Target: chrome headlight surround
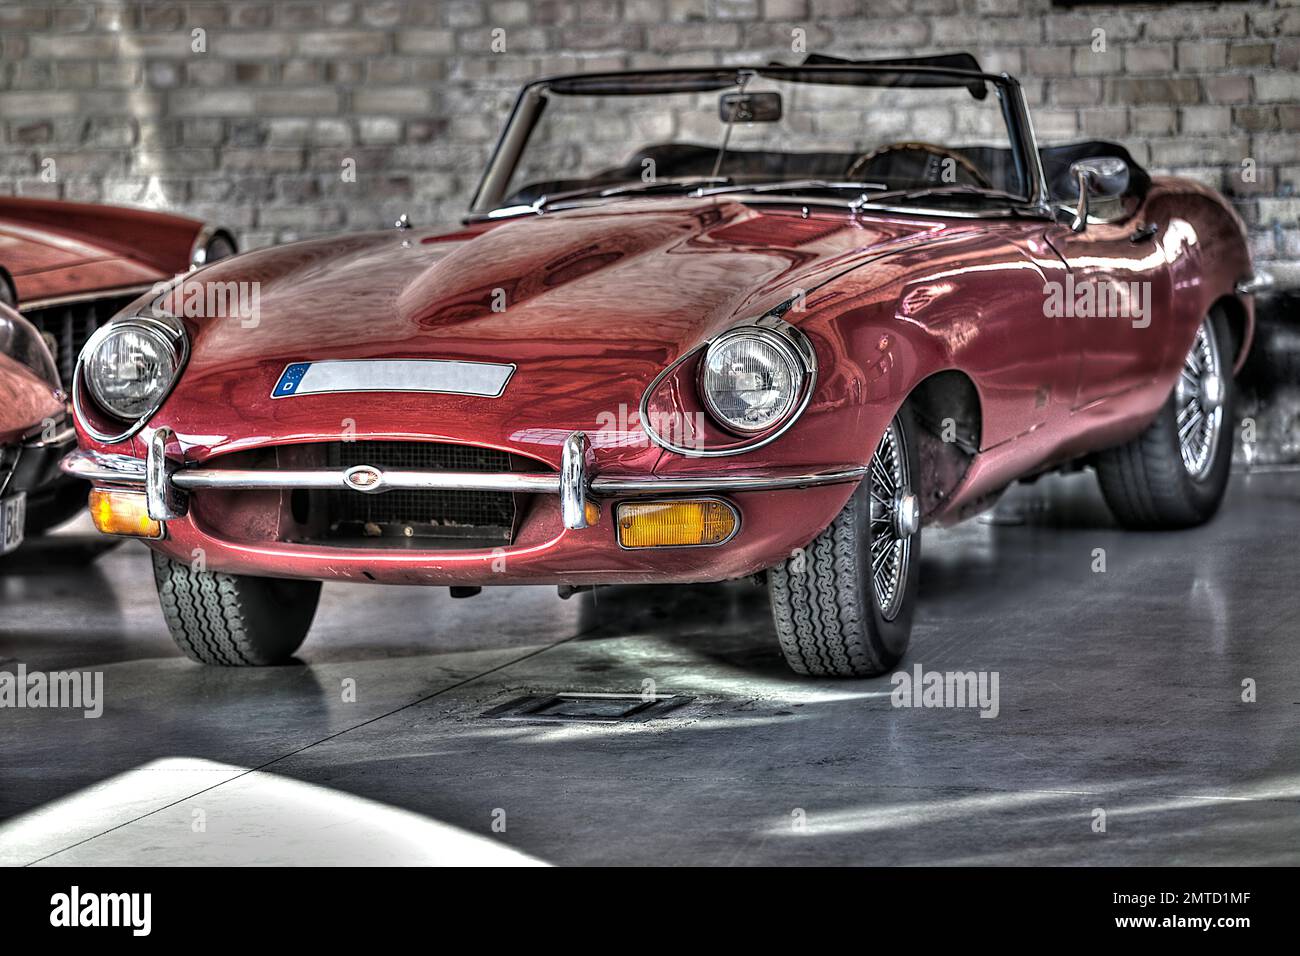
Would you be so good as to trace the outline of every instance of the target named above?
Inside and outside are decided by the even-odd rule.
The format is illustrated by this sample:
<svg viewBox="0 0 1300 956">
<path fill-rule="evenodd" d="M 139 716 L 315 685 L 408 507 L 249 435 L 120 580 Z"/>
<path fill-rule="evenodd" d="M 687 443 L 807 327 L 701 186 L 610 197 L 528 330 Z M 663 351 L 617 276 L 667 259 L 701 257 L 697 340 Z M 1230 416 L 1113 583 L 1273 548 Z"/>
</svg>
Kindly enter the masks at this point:
<svg viewBox="0 0 1300 956">
<path fill-rule="evenodd" d="M 190 249 L 190 272 L 220 260 L 238 253 L 238 245 L 229 230 L 212 224 L 205 224 L 196 236 Z"/>
<path fill-rule="evenodd" d="M 684 353 L 657 375 L 643 393 L 639 407 L 640 422 L 654 444 L 670 452 L 692 458 L 709 458 L 730 456 L 762 448 L 779 438 L 797 422 L 811 402 L 818 376 L 818 366 L 815 349 L 805 334 L 775 311 L 747 324 L 733 327 L 715 338 Z M 720 342 L 742 334 L 771 336 L 792 354 L 800 369 L 794 403 L 781 418 L 754 432 L 746 433 L 733 429 L 715 414 L 706 398 L 703 383 L 704 360 L 710 348 Z M 654 428 L 649 410 L 651 398 L 666 378 L 688 361 L 696 361 L 695 386 L 702 405 L 721 430 L 738 438 L 735 443 L 710 447 L 693 447 L 679 444 Z"/>
<path fill-rule="evenodd" d="M 134 435 L 156 413 L 173 389 L 188 359 L 189 349 L 188 337 L 181 322 L 173 317 L 154 309 L 151 314 L 136 314 L 112 320 L 94 332 L 81 351 L 75 368 L 72 392 L 74 412 L 78 421 L 94 439 L 107 443 L 119 442 Z M 150 399 L 140 415 L 128 417 L 113 409 L 96 394 L 98 390 L 89 380 L 88 363 L 102 345 L 111 337 L 129 329 L 150 337 L 171 356 L 173 371 L 170 378 Z"/>
</svg>

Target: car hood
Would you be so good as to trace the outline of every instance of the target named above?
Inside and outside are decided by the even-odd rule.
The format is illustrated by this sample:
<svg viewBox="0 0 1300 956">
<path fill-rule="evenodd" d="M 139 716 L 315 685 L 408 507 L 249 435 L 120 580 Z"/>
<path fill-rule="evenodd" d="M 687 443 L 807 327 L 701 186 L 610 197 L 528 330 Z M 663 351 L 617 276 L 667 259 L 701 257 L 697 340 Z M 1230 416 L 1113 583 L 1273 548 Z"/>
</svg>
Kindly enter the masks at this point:
<svg viewBox="0 0 1300 956">
<path fill-rule="evenodd" d="M 648 383 L 677 356 L 734 323 L 760 316 L 773 307 L 875 257 L 943 234 L 945 225 L 937 220 L 861 219 L 840 212 L 760 211 L 733 201 L 656 199 L 483 224 L 443 236 L 398 231 L 316 240 L 250 253 L 213 265 L 188 279 L 210 287 L 239 282 L 250 310 L 194 319 L 191 360 L 169 406 L 196 404 L 211 416 L 214 408 L 237 408 L 244 421 L 271 418 L 280 431 L 307 428 L 313 415 L 329 418 L 339 407 L 325 395 L 267 401 L 286 364 L 334 359 L 438 358 L 513 364 L 517 369 L 501 399 L 363 394 L 348 396 L 350 408 L 419 408 L 423 423 L 465 413 L 542 420 L 558 428 L 593 427 L 593 415 L 628 402 L 634 407 Z"/>
<path fill-rule="evenodd" d="M 0 268 L 11 277 L 20 302 L 109 289 L 147 285 L 189 269 L 192 245 L 203 227 L 198 221 L 148 210 L 16 197 L 0 197 Z"/>
<path fill-rule="evenodd" d="M 258 315 L 239 319 L 224 315 L 200 321 L 190 366 L 200 373 L 257 360 L 271 364 L 334 358 L 447 357 L 507 362 L 538 358 L 619 363 L 634 355 L 652 361 L 657 371 L 681 351 L 738 320 L 758 316 L 800 291 L 806 292 L 870 257 L 943 230 L 937 221 L 855 220 L 842 214 L 804 218 L 797 212 L 761 213 L 737 203 L 655 201 L 517 219 L 443 235 L 393 231 L 303 242 L 248 254 L 211 266 L 188 281 L 250 283 L 247 298 Z"/>
<path fill-rule="evenodd" d="M 112 257 L 109 252 L 82 239 L 18 225 L 0 222 L 0 260 L 13 275 L 21 277 L 31 273 Z"/>
</svg>

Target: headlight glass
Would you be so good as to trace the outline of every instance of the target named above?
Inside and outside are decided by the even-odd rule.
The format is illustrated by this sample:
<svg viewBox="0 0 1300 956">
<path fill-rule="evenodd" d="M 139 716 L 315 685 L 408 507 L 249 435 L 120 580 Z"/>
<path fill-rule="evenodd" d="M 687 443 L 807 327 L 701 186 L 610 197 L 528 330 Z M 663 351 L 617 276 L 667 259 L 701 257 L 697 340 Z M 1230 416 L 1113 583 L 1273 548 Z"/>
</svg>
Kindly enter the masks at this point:
<svg viewBox="0 0 1300 956">
<path fill-rule="evenodd" d="M 146 326 L 124 322 L 108 329 L 84 360 L 86 383 L 93 398 L 106 411 L 126 421 L 134 421 L 149 413 L 165 394 L 177 372 L 178 358 L 175 347 L 163 333 Z"/>
<path fill-rule="evenodd" d="M 741 433 L 757 433 L 773 427 L 785 419 L 794 408 L 798 396 L 803 370 L 801 363 L 791 348 L 775 333 L 754 330 L 732 334 L 719 339 L 706 351 L 701 379 L 703 398 L 710 413 L 725 427 Z"/>
</svg>

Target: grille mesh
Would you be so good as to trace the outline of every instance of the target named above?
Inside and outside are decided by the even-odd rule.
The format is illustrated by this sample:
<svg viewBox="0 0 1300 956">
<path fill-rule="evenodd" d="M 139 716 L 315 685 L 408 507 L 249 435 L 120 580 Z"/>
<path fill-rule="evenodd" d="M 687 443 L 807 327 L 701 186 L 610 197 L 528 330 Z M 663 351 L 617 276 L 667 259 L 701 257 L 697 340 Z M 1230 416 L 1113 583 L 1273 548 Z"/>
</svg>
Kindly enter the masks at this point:
<svg viewBox="0 0 1300 956">
<path fill-rule="evenodd" d="M 71 387 L 77 357 L 88 339 L 98 327 L 136 298 L 136 295 L 125 295 L 30 310 L 21 312 L 54 347 L 57 367 L 64 387 Z"/>
<path fill-rule="evenodd" d="M 397 490 L 371 495 L 341 490 L 328 492 L 329 521 L 332 532 L 340 534 L 356 533 L 358 528 L 369 528 L 363 533 L 402 534 L 410 527 L 415 537 L 488 537 L 508 540 L 515 520 L 515 498 L 509 492 L 437 491 Z M 330 467 L 341 468 L 364 464 L 384 469 L 440 470 L 484 473 L 511 471 L 511 456 L 506 452 L 469 446 L 424 442 L 363 441 L 331 444 L 327 453 Z"/>
</svg>

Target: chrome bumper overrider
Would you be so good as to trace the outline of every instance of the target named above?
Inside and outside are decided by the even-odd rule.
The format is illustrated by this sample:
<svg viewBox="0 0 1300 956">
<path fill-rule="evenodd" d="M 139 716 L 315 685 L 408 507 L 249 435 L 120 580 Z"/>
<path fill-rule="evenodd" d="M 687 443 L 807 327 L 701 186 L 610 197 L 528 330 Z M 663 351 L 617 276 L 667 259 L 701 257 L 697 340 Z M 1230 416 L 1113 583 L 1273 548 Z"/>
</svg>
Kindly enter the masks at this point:
<svg viewBox="0 0 1300 956">
<path fill-rule="evenodd" d="M 160 521 L 180 517 L 187 512 L 187 493 L 197 489 L 254 490 L 286 488 L 351 490 L 368 495 L 394 490 L 448 490 L 548 494 L 560 495 L 565 528 L 580 529 L 587 526 L 585 503 L 588 498 L 781 490 L 857 481 L 867 473 L 864 466 L 809 473 L 768 476 L 723 475 L 694 478 L 672 478 L 593 475 L 588 439 L 581 431 L 571 434 L 563 444 L 561 470 L 557 473 L 492 473 L 383 469 L 361 464 L 344 469 L 249 469 L 186 467 L 164 455 L 167 443 L 175 439 L 168 429 L 157 429 L 150 442 L 148 459 L 75 450 L 60 462 L 65 473 L 103 485 L 146 489 L 150 516 Z"/>
</svg>

